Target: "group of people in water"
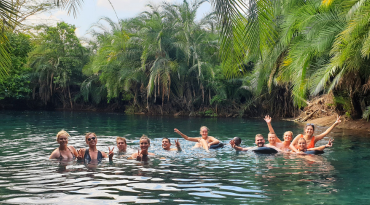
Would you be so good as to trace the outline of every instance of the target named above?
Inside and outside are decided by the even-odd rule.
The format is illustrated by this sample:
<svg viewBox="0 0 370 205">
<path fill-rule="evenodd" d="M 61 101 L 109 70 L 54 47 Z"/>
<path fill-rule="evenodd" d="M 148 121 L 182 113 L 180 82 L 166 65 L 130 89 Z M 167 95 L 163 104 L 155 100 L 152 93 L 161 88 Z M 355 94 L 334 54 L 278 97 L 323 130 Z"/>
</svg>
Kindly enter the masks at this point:
<svg viewBox="0 0 370 205">
<path fill-rule="evenodd" d="M 341 122 L 339 115 L 336 121 L 324 132 L 318 135 L 314 136 L 315 126 L 309 123 L 304 127 L 304 134 L 299 134 L 293 139 L 293 132 L 289 131 L 285 132 L 283 137 L 284 141 L 281 141 L 277 136 L 271 124 L 271 117 L 267 115 L 264 119 L 266 122 L 269 130 L 268 137 L 269 144 L 265 144 L 265 140 L 262 134 L 257 134 L 255 137 L 255 141 L 256 147 L 248 147 L 244 148 L 240 146 L 242 141 L 240 137 L 235 137 L 228 143 L 237 151 L 245 151 L 254 150 L 265 147 L 275 150 L 278 152 L 287 152 L 300 154 L 304 154 L 308 151 L 322 151 L 326 148 L 331 147 L 334 140 L 330 139 L 326 145 L 315 147 L 316 142 L 322 140 L 325 136 L 331 132 L 333 128 Z M 75 159 L 89 161 L 100 161 L 105 158 L 113 159 L 114 152 L 114 148 L 108 148 L 108 153 L 98 150 L 96 146 L 98 139 L 97 135 L 94 133 L 87 133 L 85 136 L 85 141 L 89 148 L 76 150 L 73 146 L 68 146 L 68 140 L 69 134 L 63 130 L 57 133 L 56 139 L 59 144 L 59 148 L 55 149 L 50 156 L 50 159 Z M 208 135 L 209 129 L 205 126 L 200 127 L 200 133 L 201 137 L 189 137 L 175 128 L 174 132 L 178 134 L 186 140 L 196 142 L 194 148 L 202 148 L 207 151 L 213 147 L 221 147 L 218 145 L 224 145 L 217 139 Z M 150 145 L 150 140 L 145 134 L 139 140 L 140 149 L 129 157 L 129 159 L 135 159 L 140 161 L 145 160 L 148 156 L 156 154 L 148 152 Z M 166 138 L 162 138 L 162 148 L 167 151 L 182 151 L 179 140 L 175 140 L 175 148 L 171 148 L 172 145 L 170 139 Z M 127 145 L 126 139 L 122 137 L 117 137 L 116 141 L 118 153 L 126 153 Z"/>
</svg>

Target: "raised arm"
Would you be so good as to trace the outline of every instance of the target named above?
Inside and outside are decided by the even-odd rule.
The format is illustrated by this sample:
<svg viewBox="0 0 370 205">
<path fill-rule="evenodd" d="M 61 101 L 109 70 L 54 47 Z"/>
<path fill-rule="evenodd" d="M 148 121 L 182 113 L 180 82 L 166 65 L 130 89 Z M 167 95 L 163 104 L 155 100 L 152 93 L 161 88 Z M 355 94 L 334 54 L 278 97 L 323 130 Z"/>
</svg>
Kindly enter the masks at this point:
<svg viewBox="0 0 370 205">
<path fill-rule="evenodd" d="M 269 132 L 271 134 L 275 134 L 276 138 L 276 142 L 281 143 L 281 141 L 276 134 L 271 124 L 271 122 L 272 118 L 268 115 L 266 115 L 264 119 L 266 122 L 268 126 Z"/>
<path fill-rule="evenodd" d="M 315 150 L 319 151 L 323 151 L 325 148 L 332 147 L 332 142 L 335 140 L 333 139 L 329 139 L 328 144 L 321 146 L 313 148 L 307 149 L 309 151 L 315 151 Z"/>
<path fill-rule="evenodd" d="M 182 133 L 176 128 L 174 128 L 174 132 L 178 134 L 186 140 L 196 142 L 198 142 L 199 138 L 193 138 L 189 137 Z"/>
<path fill-rule="evenodd" d="M 338 114 L 337 119 L 332 126 L 331 126 L 323 133 L 319 135 L 315 136 L 315 143 L 320 140 L 324 138 L 325 136 L 331 132 L 334 127 L 340 123 L 341 123 L 341 119 L 340 121 L 341 115 L 340 117 Z"/>
<path fill-rule="evenodd" d="M 237 151 L 248 151 L 248 148 L 243 148 L 235 145 L 235 142 L 233 140 L 229 140 L 231 141 L 229 142 L 232 147 L 233 148 Z"/>
<path fill-rule="evenodd" d="M 297 135 L 291 143 L 289 147 L 292 151 L 296 152 L 300 152 L 296 149 L 295 145 L 297 145 L 299 139 L 301 134 Z"/>
</svg>

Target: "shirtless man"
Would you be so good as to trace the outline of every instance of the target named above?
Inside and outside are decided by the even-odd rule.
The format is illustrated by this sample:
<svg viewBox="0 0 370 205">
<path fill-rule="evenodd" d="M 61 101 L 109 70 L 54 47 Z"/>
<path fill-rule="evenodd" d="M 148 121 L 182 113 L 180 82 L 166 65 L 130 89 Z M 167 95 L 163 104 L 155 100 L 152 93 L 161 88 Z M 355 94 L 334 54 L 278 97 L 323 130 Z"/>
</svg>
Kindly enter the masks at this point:
<svg viewBox="0 0 370 205">
<path fill-rule="evenodd" d="M 162 140 L 162 148 L 167 151 L 182 151 L 182 150 L 180 146 L 179 140 L 176 141 L 175 139 L 175 144 L 176 148 L 171 148 L 172 143 L 171 145 L 170 140 L 170 139 L 164 137 Z"/>
<path fill-rule="evenodd" d="M 206 126 L 202 126 L 200 129 L 200 131 L 201 137 L 189 137 L 182 133 L 176 128 L 174 128 L 174 132 L 178 134 L 186 140 L 190 141 L 197 142 L 194 147 L 195 148 L 203 147 L 206 151 L 208 151 L 211 145 L 215 145 L 220 143 L 220 141 L 215 138 L 211 136 L 208 136 L 208 132 L 209 130 Z"/>
<path fill-rule="evenodd" d="M 116 139 L 117 149 L 118 147 L 118 152 L 121 153 L 126 152 L 127 146 L 126 139 L 122 137 L 117 137 Z"/>
<path fill-rule="evenodd" d="M 257 147 L 251 147 L 243 148 L 235 144 L 235 141 L 233 140 L 230 141 L 231 146 L 237 151 L 246 151 L 257 148 L 262 147 L 267 147 L 269 146 L 265 145 L 265 141 L 263 135 L 259 134 L 258 133 L 255 137 L 255 145 L 256 143 Z M 270 147 L 275 149 L 279 151 L 281 150 L 276 149 L 276 147 Z"/>
<path fill-rule="evenodd" d="M 276 135 L 274 130 L 271 124 L 271 118 L 268 114 L 264 119 L 268 125 L 269 131 L 268 139 L 270 144 L 269 145 L 277 147 L 279 149 L 280 149 L 285 152 L 289 152 L 290 150 L 290 146 L 289 148 L 293 135 L 294 134 L 290 131 L 285 132 L 284 135 L 284 140 L 282 143 L 281 141 Z"/>
</svg>

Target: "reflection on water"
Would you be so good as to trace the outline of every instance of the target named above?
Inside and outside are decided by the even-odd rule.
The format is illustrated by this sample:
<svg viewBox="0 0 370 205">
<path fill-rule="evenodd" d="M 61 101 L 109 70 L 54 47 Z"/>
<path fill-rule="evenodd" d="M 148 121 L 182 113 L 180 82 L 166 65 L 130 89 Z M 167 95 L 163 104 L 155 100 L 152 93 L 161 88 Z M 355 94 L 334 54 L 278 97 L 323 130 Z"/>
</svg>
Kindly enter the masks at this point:
<svg viewBox="0 0 370 205">
<path fill-rule="evenodd" d="M 308 204 L 323 203 L 328 204 L 365 203 L 368 199 L 367 193 L 369 186 L 366 179 L 370 176 L 367 172 L 370 156 L 368 149 L 370 143 L 369 138 L 349 135 L 339 131 L 329 135 L 336 139 L 334 147 L 322 155 L 297 156 L 288 154 L 258 155 L 248 152 L 237 153 L 228 146 L 218 150 L 212 150 L 208 153 L 200 149 L 191 149 L 195 143 L 180 140 L 183 152 L 168 152 L 161 149 L 161 137 L 177 138 L 178 134 L 172 133 L 175 126 L 189 136 L 198 136 L 200 125 L 207 125 L 211 129 L 210 134 L 226 142 L 234 136 L 240 136 L 243 140 L 243 146 L 252 146 L 255 133 L 267 133 L 267 128 L 262 120 L 177 118 L 133 116 L 125 116 L 117 114 L 48 112 L 2 112 L 0 116 L 0 199 L 3 203 L 92 204 L 142 203 L 231 204 L 256 204 L 260 203 L 287 204 Z M 98 149 L 106 151 L 115 144 L 115 136 L 126 136 L 129 146 L 126 155 L 130 155 L 138 150 L 138 140 L 142 134 L 148 134 L 152 140 L 150 150 L 157 155 L 146 162 L 128 160 L 125 155 L 115 153 L 114 162 L 104 161 L 99 164 L 86 164 L 73 161 L 48 160 L 49 155 L 57 146 L 54 135 L 63 128 L 71 134 L 69 143 L 77 148 L 85 148 L 84 133 L 92 130 L 98 134 Z M 301 128 L 290 122 L 279 121 L 273 124 L 276 131 L 281 134 L 286 130 L 293 130 L 297 135 Z"/>
</svg>

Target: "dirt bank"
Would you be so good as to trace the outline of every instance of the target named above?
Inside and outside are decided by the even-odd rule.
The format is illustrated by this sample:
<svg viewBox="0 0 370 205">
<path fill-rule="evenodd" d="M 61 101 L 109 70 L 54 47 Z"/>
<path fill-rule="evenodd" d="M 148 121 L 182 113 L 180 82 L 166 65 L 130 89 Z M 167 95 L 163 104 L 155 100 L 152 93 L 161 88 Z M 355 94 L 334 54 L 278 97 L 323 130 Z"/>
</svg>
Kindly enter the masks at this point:
<svg viewBox="0 0 370 205">
<path fill-rule="evenodd" d="M 336 117 L 340 111 L 337 110 L 335 104 L 332 93 L 331 94 L 323 95 L 313 99 L 311 101 L 307 102 L 308 104 L 297 118 L 293 120 L 302 123 L 312 123 L 320 126 L 324 126 L 328 127 L 332 125 L 336 121 Z M 342 121 L 337 127 L 337 128 L 353 130 L 357 131 L 361 131 L 370 132 L 370 121 L 362 120 L 364 119 L 353 120 L 349 118 L 344 115 L 341 119 Z"/>
<path fill-rule="evenodd" d="M 342 122 L 336 127 L 338 128 L 345 129 L 349 129 L 359 131 L 363 131 L 370 132 L 370 120 L 369 122 L 365 120 L 362 119 L 358 120 L 350 120 L 342 119 Z M 316 124 L 320 126 L 326 126 L 328 127 L 332 125 L 336 120 L 336 116 L 327 116 L 310 120 L 307 120 L 306 124 L 307 123 L 311 123 Z"/>
</svg>

